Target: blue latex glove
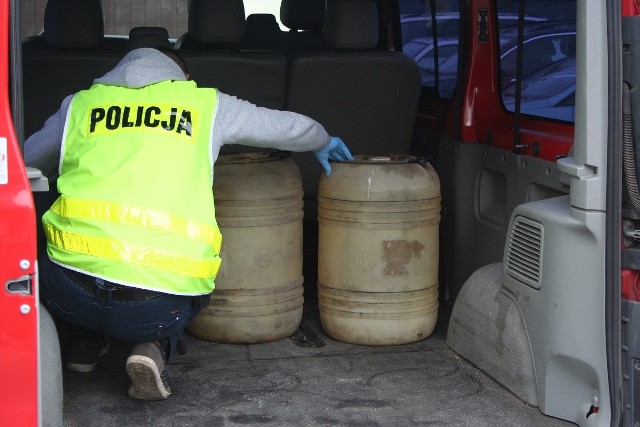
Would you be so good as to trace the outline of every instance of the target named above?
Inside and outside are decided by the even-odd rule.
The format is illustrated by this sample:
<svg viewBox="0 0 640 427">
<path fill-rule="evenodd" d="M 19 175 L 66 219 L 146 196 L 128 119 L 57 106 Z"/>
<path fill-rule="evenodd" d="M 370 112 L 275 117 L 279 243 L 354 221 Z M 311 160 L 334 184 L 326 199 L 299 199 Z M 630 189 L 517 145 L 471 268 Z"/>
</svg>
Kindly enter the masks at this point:
<svg viewBox="0 0 640 427">
<path fill-rule="evenodd" d="M 329 161 L 330 160 L 340 161 L 355 160 L 345 144 L 339 137 L 330 137 L 330 143 L 324 148 L 314 152 L 314 154 L 319 162 L 325 170 L 327 176 L 331 175 L 331 167 Z"/>
</svg>

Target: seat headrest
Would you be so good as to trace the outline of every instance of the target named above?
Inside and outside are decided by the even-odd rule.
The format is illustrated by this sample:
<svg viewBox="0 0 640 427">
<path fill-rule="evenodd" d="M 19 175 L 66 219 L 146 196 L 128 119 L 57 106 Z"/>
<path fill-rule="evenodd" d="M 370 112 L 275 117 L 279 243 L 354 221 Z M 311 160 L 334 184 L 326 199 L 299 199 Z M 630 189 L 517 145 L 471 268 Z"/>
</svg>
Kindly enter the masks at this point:
<svg viewBox="0 0 640 427">
<path fill-rule="evenodd" d="M 323 31 L 326 42 L 335 49 L 371 49 L 377 46 L 379 35 L 379 27 L 377 6 L 373 0 L 336 0 L 329 4 L 325 15 Z"/>
<path fill-rule="evenodd" d="M 59 48 L 91 48 L 99 46 L 104 41 L 104 26 L 102 5 L 100 0 L 48 0 L 45 10 L 44 19 L 44 36 L 47 43 L 51 46 Z"/>
<path fill-rule="evenodd" d="M 261 35 L 270 35 L 280 33 L 280 28 L 274 15 L 270 14 L 262 14 L 259 13 L 255 14 L 250 14 L 246 19 L 246 34 L 258 36 Z"/>
<path fill-rule="evenodd" d="M 325 14 L 325 9 L 324 0 L 282 0 L 280 10 L 280 18 L 283 25 L 292 30 L 322 31 L 323 26 L 323 22 Z"/>
<path fill-rule="evenodd" d="M 188 32 L 195 42 L 209 44 L 229 44 L 238 43 L 243 39 L 245 32 L 245 18 L 244 5 L 242 0 L 191 0 L 189 5 Z"/>
<path fill-rule="evenodd" d="M 168 29 L 161 27 L 135 27 L 130 30 L 129 37 L 129 41 L 127 47 L 127 52 L 138 48 L 172 48 L 169 38 Z"/>
</svg>

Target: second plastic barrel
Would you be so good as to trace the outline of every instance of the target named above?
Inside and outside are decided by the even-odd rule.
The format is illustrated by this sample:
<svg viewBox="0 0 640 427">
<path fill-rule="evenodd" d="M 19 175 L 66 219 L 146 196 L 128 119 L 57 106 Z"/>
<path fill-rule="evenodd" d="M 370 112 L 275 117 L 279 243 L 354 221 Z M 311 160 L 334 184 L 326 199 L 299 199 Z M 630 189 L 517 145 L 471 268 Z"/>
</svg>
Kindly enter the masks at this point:
<svg viewBox="0 0 640 427">
<path fill-rule="evenodd" d="M 211 341 L 225 343 L 258 343 L 274 341 L 288 337 L 297 329 L 301 321 L 303 304 L 302 249 L 302 185 L 299 171 L 291 159 L 274 156 L 264 153 L 221 154 L 215 166 L 214 193 L 217 221 L 222 233 L 221 268 L 216 279 L 216 285 L 210 305 L 201 311 L 188 328 L 195 336 Z"/>
<path fill-rule="evenodd" d="M 385 155 L 381 156 L 357 156 L 354 162 L 334 163 L 331 177 L 321 176 L 318 194 L 319 245 L 318 252 L 318 299 L 321 323 L 326 333 L 333 338 L 350 343 L 372 345 L 404 344 L 420 340 L 432 334 L 437 319 L 440 201 L 440 186 L 438 176 L 431 165 L 410 156 Z"/>
</svg>

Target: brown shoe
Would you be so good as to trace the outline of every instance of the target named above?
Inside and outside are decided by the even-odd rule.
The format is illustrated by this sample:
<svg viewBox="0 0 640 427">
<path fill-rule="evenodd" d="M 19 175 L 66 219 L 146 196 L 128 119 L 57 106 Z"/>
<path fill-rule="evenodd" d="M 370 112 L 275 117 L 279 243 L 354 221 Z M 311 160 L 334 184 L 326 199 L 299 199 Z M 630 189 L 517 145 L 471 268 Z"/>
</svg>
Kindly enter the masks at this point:
<svg viewBox="0 0 640 427">
<path fill-rule="evenodd" d="M 163 352 L 157 344 L 151 342 L 147 343 L 139 343 L 134 345 L 131 355 L 127 358 L 126 369 L 128 374 L 132 381 L 131 387 L 128 392 L 131 398 L 145 400 L 162 400 L 166 399 L 170 396 L 171 392 L 166 380 L 166 373 L 164 369 L 165 362 Z"/>
</svg>

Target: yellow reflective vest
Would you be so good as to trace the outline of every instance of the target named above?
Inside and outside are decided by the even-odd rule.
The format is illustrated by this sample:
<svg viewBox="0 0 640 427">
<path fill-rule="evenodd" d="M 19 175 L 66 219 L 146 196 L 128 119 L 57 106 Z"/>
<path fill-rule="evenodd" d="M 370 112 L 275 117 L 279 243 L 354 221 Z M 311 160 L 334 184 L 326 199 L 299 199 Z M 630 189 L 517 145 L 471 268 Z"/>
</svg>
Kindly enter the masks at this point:
<svg viewBox="0 0 640 427">
<path fill-rule="evenodd" d="M 216 222 L 212 186 L 213 163 L 210 145 L 218 93 L 213 89 L 198 88 L 193 81 L 166 81 L 136 89 L 97 84 L 74 95 L 67 115 L 61 153 L 60 176 L 56 185 L 61 195 L 43 217 L 49 257 L 55 262 L 68 268 L 120 284 L 178 295 L 199 295 L 211 293 L 220 263 L 221 234 Z"/>
</svg>

